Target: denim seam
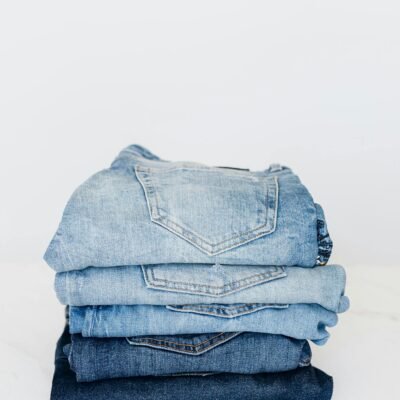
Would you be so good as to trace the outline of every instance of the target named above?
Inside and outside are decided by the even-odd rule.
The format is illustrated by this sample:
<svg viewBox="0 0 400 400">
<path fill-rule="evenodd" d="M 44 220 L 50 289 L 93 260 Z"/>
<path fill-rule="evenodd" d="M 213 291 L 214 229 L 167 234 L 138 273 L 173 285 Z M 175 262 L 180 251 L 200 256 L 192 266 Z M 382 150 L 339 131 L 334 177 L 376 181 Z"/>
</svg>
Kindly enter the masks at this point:
<svg viewBox="0 0 400 400">
<path fill-rule="evenodd" d="M 174 306 L 166 305 L 168 306 L 164 306 L 169 310 L 177 312 L 186 313 L 191 313 L 200 315 L 204 315 L 221 318 L 230 319 L 231 319 L 251 314 L 268 308 L 273 308 L 268 306 L 266 306 L 254 308 L 252 309 L 234 314 L 219 314 L 218 312 L 198 310 L 194 309 L 184 309 L 174 308 Z M 289 304 L 283 304 L 278 306 L 281 306 L 275 308 L 281 309 L 288 308 Z"/>
<path fill-rule="evenodd" d="M 232 240 L 238 239 L 246 235 L 249 235 L 258 230 L 264 227 L 268 224 L 268 206 L 266 206 L 266 222 L 248 231 L 235 235 L 230 238 L 217 243 L 213 243 L 209 242 L 206 238 L 202 237 L 200 234 L 192 232 L 180 224 L 173 221 L 166 217 L 162 217 L 158 215 L 158 211 L 156 216 L 159 221 L 155 220 L 153 222 L 159 223 L 163 223 L 166 225 L 172 225 L 173 230 L 174 226 L 184 231 L 188 231 L 191 235 L 196 236 L 202 240 L 207 245 L 210 247 L 217 247 L 227 242 L 234 241 Z M 245 244 L 245 240 L 244 242 L 239 241 L 238 245 Z M 267 232 L 259 233 L 263 235 L 271 231 L 265 231 Z M 185 239 L 190 241 L 192 240 L 185 236 Z M 196 242 L 196 238 L 192 238 L 193 242 Z M 156 208 L 158 209 L 160 205 L 156 204 Z M 179 234 L 179 233 L 180 232 L 173 232 Z M 267 197 L 268 195 L 268 189 L 267 191 Z M 199 245 L 198 243 L 195 244 Z"/>
<path fill-rule="evenodd" d="M 239 287 L 244 286 L 244 282 L 251 279 L 257 278 L 256 282 L 265 278 L 274 277 L 276 275 L 280 275 L 283 271 L 271 271 L 259 274 L 251 275 L 245 278 L 240 279 L 224 285 L 220 286 L 192 283 L 183 281 L 173 281 L 166 279 L 155 278 L 153 267 L 146 267 L 150 270 L 153 281 L 165 282 L 169 283 L 182 284 L 188 285 L 203 286 L 207 288 L 213 288 L 217 289 L 226 287 L 235 284 L 239 284 L 243 282 L 243 285 L 239 285 Z M 144 265 L 141 266 L 144 267 Z M 280 267 L 275 267 L 278 268 Z"/>
<path fill-rule="evenodd" d="M 90 322 L 88 328 L 88 335 L 86 336 L 91 336 L 93 331 L 94 331 L 94 327 L 96 315 L 96 306 L 89 308 L 90 312 L 89 311 L 90 318 Z"/>
<path fill-rule="evenodd" d="M 209 304 L 205 305 L 201 304 L 189 305 L 191 306 L 183 305 L 167 305 L 166 307 L 176 308 L 177 310 L 180 306 L 182 310 L 198 309 L 203 310 L 214 309 L 227 310 L 227 311 L 231 310 L 235 311 L 240 310 L 247 310 L 249 311 L 267 307 L 276 308 L 274 307 L 281 308 L 279 304 L 271 304 L 267 303 L 258 305 L 256 304 L 248 303 L 243 305 L 237 306 L 233 305 L 219 306 L 213 306 L 213 304 Z M 189 308 L 193 306 L 195 308 Z"/>
<path fill-rule="evenodd" d="M 267 234 L 274 232 L 276 228 L 276 224 L 278 207 L 278 197 L 279 191 L 278 178 L 275 176 L 271 178 L 266 176 L 267 192 L 265 208 L 266 210 L 265 223 L 251 230 L 222 241 L 217 243 L 211 243 L 207 240 L 197 233 L 192 232 L 188 229 L 173 221 L 169 218 L 160 216 L 158 212 L 159 206 L 157 191 L 154 186 L 151 175 L 149 177 L 149 169 L 136 164 L 135 169 L 136 176 L 143 188 L 151 220 L 195 246 L 209 255 L 216 255 L 247 243 Z M 269 197 L 270 187 L 274 187 L 271 191 L 275 194 L 272 205 Z M 252 232 L 258 231 L 269 224 L 271 227 L 265 231 L 257 234 Z M 231 242 L 228 246 L 221 249 L 221 245 Z M 246 235 L 251 237 L 243 239 Z M 139 176 L 141 171 L 144 176 Z"/>
<path fill-rule="evenodd" d="M 200 294 L 205 293 L 216 296 L 216 297 L 225 295 L 236 292 L 244 288 L 252 286 L 261 283 L 287 276 L 287 275 L 283 267 L 275 267 L 281 270 L 269 271 L 264 273 L 252 275 L 232 282 L 224 285 L 218 286 L 193 283 L 194 282 L 174 281 L 157 278 L 154 273 L 153 267 L 141 265 L 146 283 L 150 286 L 180 290 L 186 290 L 187 292 Z M 178 288 L 175 286 L 182 286 L 186 286 L 186 288 Z M 233 286 L 236 288 L 225 290 L 225 289 Z M 189 287 L 194 287 L 199 289 L 192 289 Z M 253 282 L 249 282 L 249 280 L 253 280 Z M 162 282 L 165 284 L 159 283 L 155 282 Z M 150 271 L 150 277 L 148 272 L 148 271 Z M 203 290 L 199 288 L 204 288 Z"/>
<path fill-rule="evenodd" d="M 142 170 L 143 172 L 147 173 L 151 172 L 152 173 L 156 172 L 156 173 L 160 174 L 178 171 L 192 171 L 199 172 L 204 171 L 212 173 L 221 174 L 221 169 L 223 169 L 223 174 L 233 176 L 231 177 L 236 177 L 240 174 L 240 178 L 246 179 L 255 182 L 259 180 L 258 176 L 253 175 L 254 172 L 223 167 L 212 167 L 206 166 L 202 168 L 197 166 L 198 167 L 192 167 L 188 166 L 184 167 L 173 167 L 161 168 L 153 167 L 138 165 L 138 169 Z"/>
<path fill-rule="evenodd" d="M 128 338 L 126 338 L 127 342 L 131 345 L 142 346 L 150 347 L 156 349 L 166 349 L 170 351 L 192 355 L 199 355 L 204 353 L 220 345 L 225 343 L 241 334 L 243 332 L 236 332 L 227 334 L 226 332 L 217 335 L 196 345 L 179 343 L 177 342 L 167 341 L 151 338 L 140 338 L 140 340 L 146 340 L 142 343 L 135 343 Z M 221 336 L 223 338 L 208 345 L 209 346 L 204 346 L 205 343 L 208 343 Z M 189 350 L 174 348 L 180 346 L 190 347 L 194 350 Z M 169 343 L 173 346 L 169 346 L 161 343 Z M 197 351 L 196 349 L 200 347 Z"/>
<path fill-rule="evenodd" d="M 197 344 L 182 343 L 169 340 L 165 340 L 148 337 L 141 337 L 135 340 L 140 341 L 151 341 L 163 343 L 169 343 L 177 346 L 181 346 L 198 347 L 215 339 L 226 334 L 225 332 L 222 332 L 212 337 Z"/>
<path fill-rule="evenodd" d="M 184 376 L 182 377 L 188 376 L 186 377 L 195 376 L 203 377 L 210 376 L 219 374 L 222 372 L 193 372 L 189 373 L 183 373 L 167 374 L 163 374 L 159 376 L 174 377 L 179 377 Z"/>
</svg>

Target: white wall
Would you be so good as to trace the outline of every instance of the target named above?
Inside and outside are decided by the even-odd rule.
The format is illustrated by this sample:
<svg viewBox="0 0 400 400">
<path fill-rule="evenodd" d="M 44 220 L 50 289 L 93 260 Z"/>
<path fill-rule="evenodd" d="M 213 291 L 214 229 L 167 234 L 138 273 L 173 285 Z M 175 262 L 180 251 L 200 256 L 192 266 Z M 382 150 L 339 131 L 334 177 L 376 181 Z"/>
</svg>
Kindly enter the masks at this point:
<svg viewBox="0 0 400 400">
<path fill-rule="evenodd" d="M 400 123 L 400 4 L 396 1 L 200 1 L 61 1 L 3 1 L 0 11 L 0 261 L 31 263 L 40 259 L 60 219 L 62 210 L 73 189 L 95 171 L 108 165 L 121 148 L 131 143 L 140 143 L 165 158 L 174 160 L 189 159 L 217 165 L 233 165 L 262 169 L 273 161 L 292 166 L 325 209 L 335 245 L 333 261 L 347 264 L 398 264 L 400 213 L 399 179 Z"/>
</svg>

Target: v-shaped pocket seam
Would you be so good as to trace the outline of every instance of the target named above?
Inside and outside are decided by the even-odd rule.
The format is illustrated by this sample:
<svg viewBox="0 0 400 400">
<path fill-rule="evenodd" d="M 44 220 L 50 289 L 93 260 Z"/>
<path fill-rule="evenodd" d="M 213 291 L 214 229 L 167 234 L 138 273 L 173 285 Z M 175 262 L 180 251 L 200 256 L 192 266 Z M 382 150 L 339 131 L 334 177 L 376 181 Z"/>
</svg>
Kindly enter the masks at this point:
<svg viewBox="0 0 400 400">
<path fill-rule="evenodd" d="M 247 231 L 233 234 L 229 237 L 218 242 L 212 242 L 199 233 L 177 222 L 173 216 L 169 215 L 164 216 L 160 214 L 159 210 L 161 209 L 159 193 L 153 177 L 154 169 L 136 164 L 135 169 L 136 176 L 142 187 L 144 192 L 150 216 L 151 221 L 161 226 L 194 246 L 205 253 L 210 256 L 217 255 L 250 242 L 258 238 L 274 232 L 276 228 L 278 205 L 279 190 L 278 179 L 276 176 L 270 177 L 263 177 L 266 186 L 265 199 L 265 221 L 260 225 L 258 225 Z M 174 171 L 171 167 L 168 171 Z"/>
<path fill-rule="evenodd" d="M 240 335 L 243 332 L 221 332 L 201 342 L 196 344 L 175 342 L 171 340 L 158 339 L 154 337 L 142 337 L 126 338 L 127 342 L 131 345 L 149 347 L 156 349 L 165 350 L 194 356 L 202 354 Z"/>
<path fill-rule="evenodd" d="M 178 281 L 174 281 L 166 279 L 158 278 L 155 276 L 154 269 L 151 265 L 141 265 L 141 267 L 146 284 L 149 288 L 161 290 L 177 292 L 193 294 L 205 295 L 213 297 L 222 297 L 253 286 L 255 285 L 288 276 L 284 268 L 280 266 L 274 266 L 274 270 L 270 269 L 266 272 L 244 277 L 244 278 L 219 286 L 215 286 L 206 284 L 201 284 L 192 282 Z"/>
</svg>

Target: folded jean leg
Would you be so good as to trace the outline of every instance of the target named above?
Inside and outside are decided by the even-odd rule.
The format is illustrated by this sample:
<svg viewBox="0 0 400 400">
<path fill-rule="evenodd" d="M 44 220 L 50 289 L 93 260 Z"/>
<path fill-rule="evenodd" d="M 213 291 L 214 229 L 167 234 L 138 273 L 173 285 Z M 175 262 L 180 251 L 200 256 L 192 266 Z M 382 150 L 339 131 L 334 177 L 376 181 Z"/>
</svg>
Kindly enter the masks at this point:
<svg viewBox="0 0 400 400">
<path fill-rule="evenodd" d="M 327 264 L 332 248 L 332 242 L 329 236 L 322 208 L 314 202 L 309 192 L 289 168 L 275 165 L 257 172 L 226 168 L 212 167 L 192 162 L 168 162 L 160 159 L 139 146 L 130 146 L 121 152 L 111 167 L 96 174 L 78 187 L 67 204 L 60 225 L 45 254 L 45 259 L 52 268 L 59 272 L 85 268 L 89 266 L 102 267 L 164 263 L 192 263 L 247 265 L 281 265 L 309 267 Z"/>
<path fill-rule="evenodd" d="M 244 266 L 201 264 L 158 264 L 156 265 L 111 267 L 107 268 L 90 268 L 56 274 L 55 288 L 57 295 L 62 304 L 68 304 L 76 306 L 121 304 L 126 305 L 154 305 L 220 303 L 224 304 L 247 303 L 301 304 L 318 304 L 330 311 L 344 312 L 349 306 L 348 298 L 344 296 L 346 276 L 342 266 L 332 265 L 310 268 L 262 266 Z"/>
<path fill-rule="evenodd" d="M 70 342 L 70 336 L 66 328 L 57 345 L 54 374 L 51 395 L 51 400 L 161 400 L 224 400 L 228 399 L 233 400 L 327 400 L 331 399 L 333 387 L 332 378 L 321 371 L 310 366 L 300 368 L 287 372 L 247 375 L 239 374 L 219 374 L 207 376 L 151 377 L 122 378 L 80 383 L 76 381 L 76 375 L 70 370 L 67 358 L 63 352 L 63 347 Z"/>
<path fill-rule="evenodd" d="M 249 304 L 225 305 L 217 304 L 193 305 L 157 306 L 142 305 L 134 306 L 104 306 L 70 307 L 70 333 L 80 333 L 86 337 L 123 337 L 153 335 L 176 335 L 197 333 L 234 332 L 244 331 L 285 335 L 297 339 L 308 339 L 318 344 L 324 344 L 329 336 L 326 327 L 334 326 L 337 322 L 337 315 L 317 305 L 305 305 L 301 304 L 291 305 Z"/>
<path fill-rule="evenodd" d="M 64 347 L 64 352 L 68 357 L 71 369 L 76 373 L 78 381 L 92 381 L 109 378 L 187 374 L 234 373 L 248 374 L 285 371 L 309 365 L 311 360 L 311 351 L 307 341 L 294 339 L 279 335 L 275 335 L 245 332 L 221 333 L 173 336 L 153 336 L 122 338 L 85 338 L 78 334 L 72 335 L 72 344 Z"/>
</svg>

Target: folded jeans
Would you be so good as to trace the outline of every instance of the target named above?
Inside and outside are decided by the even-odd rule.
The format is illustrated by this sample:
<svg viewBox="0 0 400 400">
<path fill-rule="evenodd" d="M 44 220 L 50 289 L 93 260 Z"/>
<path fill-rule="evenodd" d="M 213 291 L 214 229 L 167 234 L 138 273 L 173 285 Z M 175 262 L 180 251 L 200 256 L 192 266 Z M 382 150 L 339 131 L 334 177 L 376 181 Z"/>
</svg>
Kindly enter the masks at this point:
<svg viewBox="0 0 400 400">
<path fill-rule="evenodd" d="M 318 304 L 330 311 L 345 312 L 349 306 L 349 300 L 344 294 L 346 277 L 344 269 L 338 265 L 331 265 L 311 268 L 260 266 L 234 266 L 198 264 L 189 265 L 173 264 L 159 264 L 161 265 L 128 266 L 105 268 L 90 268 L 56 274 L 55 287 L 57 295 L 61 303 L 77 306 L 96 305 L 113 305 L 117 304 L 130 305 L 154 305 L 219 303 L 224 304 L 247 303 L 297 304 Z"/>
<path fill-rule="evenodd" d="M 58 342 L 56 351 L 55 366 L 51 395 L 51 400 L 133 400 L 197 400 L 294 400 L 331 400 L 333 385 L 332 378 L 323 372 L 310 366 L 299 368 L 286 372 L 256 374 L 252 375 L 236 374 L 220 374 L 205 376 L 147 377 L 142 377 L 111 379 L 81 383 L 77 382 L 75 374 L 71 371 L 67 358 L 63 353 L 63 347 L 70 342 L 70 336 L 67 328 Z"/>
<path fill-rule="evenodd" d="M 164 263 L 192 263 L 250 265 L 281 265 L 309 267 L 327 264 L 333 245 L 328 233 L 322 208 L 314 202 L 309 192 L 289 168 L 273 165 L 264 171 L 254 172 L 229 168 L 211 167 L 196 163 L 163 161 L 142 147 L 133 145 L 122 151 L 110 168 L 97 173 L 85 182 L 74 192 L 65 209 L 61 223 L 45 254 L 45 261 L 58 272 L 85 268 L 89 266 L 102 267 Z"/>
<path fill-rule="evenodd" d="M 150 376 L 185 374 L 235 373 L 248 374 L 285 371 L 309 365 L 311 360 L 311 350 L 307 341 L 294 339 L 279 335 L 275 335 L 245 332 L 233 332 L 231 333 L 220 333 L 174 336 L 153 336 L 122 338 L 85 338 L 78 334 L 72 335 L 72 343 L 64 347 L 64 352 L 68 357 L 71 369 L 76 373 L 78 381 L 83 382 L 112 378 L 140 376 Z"/>
<path fill-rule="evenodd" d="M 308 339 L 317 344 L 323 344 L 328 340 L 329 334 L 325 328 L 335 326 L 337 322 L 337 314 L 315 304 L 278 305 L 264 304 L 237 304 L 233 305 L 211 304 L 196 304 L 194 305 L 157 306 L 146 305 L 126 306 L 104 306 L 70 307 L 70 333 L 80 333 L 85 337 L 125 337 L 151 335 L 176 335 L 197 333 L 199 334 L 219 332 L 235 332 L 244 331 L 275 334 L 288 336 L 297 339 Z"/>
</svg>

